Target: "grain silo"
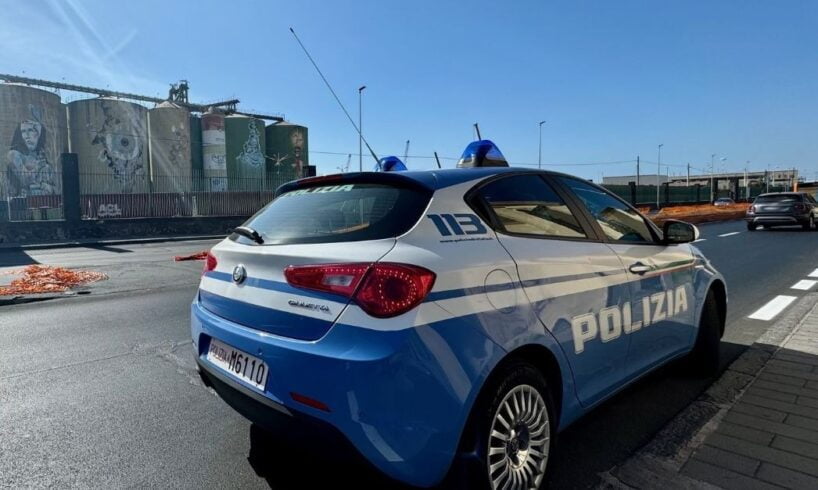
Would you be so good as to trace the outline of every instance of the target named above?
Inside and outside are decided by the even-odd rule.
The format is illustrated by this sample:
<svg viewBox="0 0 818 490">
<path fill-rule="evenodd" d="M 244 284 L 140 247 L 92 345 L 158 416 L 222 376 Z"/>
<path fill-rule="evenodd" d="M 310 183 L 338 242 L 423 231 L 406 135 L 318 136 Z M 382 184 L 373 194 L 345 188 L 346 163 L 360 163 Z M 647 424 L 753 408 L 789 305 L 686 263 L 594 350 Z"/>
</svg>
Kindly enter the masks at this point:
<svg viewBox="0 0 818 490">
<path fill-rule="evenodd" d="M 225 118 L 226 153 L 227 157 L 228 186 L 229 190 L 257 190 L 263 187 L 265 172 L 265 128 L 262 120 L 240 115 L 232 115 Z"/>
<path fill-rule="evenodd" d="M 23 85 L 0 83 L 0 146 L 3 150 L 0 154 L 0 197 L 19 197 L 23 196 L 61 194 L 61 178 L 60 154 L 67 151 L 67 129 L 65 107 L 61 104 L 59 96 L 51 92 Z"/>
<path fill-rule="evenodd" d="M 308 131 L 306 127 L 290 123 L 285 121 L 267 126 L 266 130 L 267 176 L 268 188 L 274 189 L 286 182 L 305 175 L 306 167 L 309 163 L 308 142 Z"/>
<path fill-rule="evenodd" d="M 68 104 L 69 138 L 71 151 L 78 155 L 80 178 L 80 193 L 85 194 L 116 194 L 149 192 L 149 180 L 147 124 L 147 109 L 141 105 L 113 98 L 95 98 L 78 100 Z"/>
<path fill-rule="evenodd" d="M 170 102 L 163 102 L 156 107 L 148 111 L 149 145 L 150 149 L 150 171 L 154 192 L 186 192 L 191 190 L 191 151 L 190 114 L 188 110 Z"/>
<path fill-rule="evenodd" d="M 203 172 L 205 183 L 204 190 L 216 192 L 227 190 L 227 171 L 225 137 L 225 117 L 222 113 L 215 111 L 209 111 L 201 116 L 201 131 Z"/>
<path fill-rule="evenodd" d="M 194 178 L 200 178 L 202 175 L 203 167 L 202 144 L 202 131 L 201 118 L 192 114 L 189 117 L 189 122 L 190 144 L 191 166 Z"/>
</svg>

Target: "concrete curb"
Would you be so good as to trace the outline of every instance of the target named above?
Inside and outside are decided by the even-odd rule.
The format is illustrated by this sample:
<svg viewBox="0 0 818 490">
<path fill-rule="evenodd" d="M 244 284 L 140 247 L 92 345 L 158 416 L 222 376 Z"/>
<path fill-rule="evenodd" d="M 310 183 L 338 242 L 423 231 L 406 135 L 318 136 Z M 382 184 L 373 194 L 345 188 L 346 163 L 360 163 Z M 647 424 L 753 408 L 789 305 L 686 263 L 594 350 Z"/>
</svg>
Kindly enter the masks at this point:
<svg viewBox="0 0 818 490">
<path fill-rule="evenodd" d="M 32 244 L 0 243 L 0 254 L 5 250 L 33 250 L 63 248 L 82 247 L 88 245 L 115 245 L 138 244 L 156 243 L 167 242 L 210 240 L 215 239 L 223 239 L 227 235 L 197 235 L 193 236 L 165 237 L 140 238 L 108 240 L 80 240 L 68 242 Z"/>
<path fill-rule="evenodd" d="M 49 293 L 25 295 L 13 296 L 0 296 L 0 307 L 11 305 L 38 302 L 75 296 L 79 294 L 88 294 L 88 292 L 69 291 L 61 293 Z"/>
<path fill-rule="evenodd" d="M 600 475 L 602 482 L 597 488 L 604 489 L 664 488 L 668 490 L 702 488 L 719 488 L 706 483 L 692 479 L 679 472 L 693 453 L 716 428 L 724 416 L 765 366 L 767 362 L 784 344 L 812 310 L 818 305 L 818 293 L 812 293 L 803 297 L 779 320 L 774 324 L 752 345 L 734 361 L 720 377 L 701 395 L 672 420 L 647 444 L 624 463 Z"/>
</svg>

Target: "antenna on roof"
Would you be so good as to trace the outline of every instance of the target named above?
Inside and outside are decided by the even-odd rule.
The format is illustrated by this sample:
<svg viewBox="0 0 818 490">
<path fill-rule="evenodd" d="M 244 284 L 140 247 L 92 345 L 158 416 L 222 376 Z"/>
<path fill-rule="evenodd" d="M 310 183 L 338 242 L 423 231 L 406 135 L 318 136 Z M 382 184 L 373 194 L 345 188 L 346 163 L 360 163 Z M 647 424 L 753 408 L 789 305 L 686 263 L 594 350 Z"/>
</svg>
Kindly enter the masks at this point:
<svg viewBox="0 0 818 490">
<path fill-rule="evenodd" d="M 435 159 L 437 163 L 438 168 L 440 169 L 442 168 L 437 152 L 435 151 L 434 153 Z"/>
<path fill-rule="evenodd" d="M 320 76 L 345 114 L 366 146 L 377 165 L 381 162 L 369 144 L 363 136 L 360 129 L 356 124 L 345 107 L 316 63 L 311 56 L 306 48 L 297 35 L 291 26 L 289 29 Z"/>
<path fill-rule="evenodd" d="M 474 123 L 474 127 L 477 135 L 477 139 L 482 141 L 482 137 L 481 137 L 478 123 Z"/>
</svg>

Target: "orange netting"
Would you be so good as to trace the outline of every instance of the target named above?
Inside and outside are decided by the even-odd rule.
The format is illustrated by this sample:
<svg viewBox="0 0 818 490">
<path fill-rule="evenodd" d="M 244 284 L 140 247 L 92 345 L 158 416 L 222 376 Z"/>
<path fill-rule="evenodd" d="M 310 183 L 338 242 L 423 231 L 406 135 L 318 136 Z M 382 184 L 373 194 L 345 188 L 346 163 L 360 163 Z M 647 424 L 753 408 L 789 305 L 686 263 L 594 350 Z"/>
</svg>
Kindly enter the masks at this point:
<svg viewBox="0 0 818 490">
<path fill-rule="evenodd" d="M 185 256 L 175 256 L 174 259 L 176 261 L 182 261 L 201 260 L 205 260 L 208 252 L 207 251 L 203 251 L 191 255 Z"/>
<path fill-rule="evenodd" d="M 21 270 L 11 271 L 10 274 L 22 274 L 22 277 L 16 278 L 7 286 L 0 286 L 0 296 L 7 295 L 13 295 L 58 292 L 63 292 L 75 286 L 107 279 L 105 274 L 91 271 L 71 270 L 67 268 L 37 265 L 30 265 Z"/>
<path fill-rule="evenodd" d="M 737 203 L 721 207 L 717 207 L 711 204 L 691 205 L 685 205 L 662 208 L 659 213 L 653 214 L 648 214 L 649 208 L 639 208 L 639 210 L 647 215 L 650 219 L 659 224 L 668 219 L 676 219 L 693 223 L 701 223 L 706 222 L 739 219 L 744 216 L 749 205 L 745 203 Z"/>
</svg>

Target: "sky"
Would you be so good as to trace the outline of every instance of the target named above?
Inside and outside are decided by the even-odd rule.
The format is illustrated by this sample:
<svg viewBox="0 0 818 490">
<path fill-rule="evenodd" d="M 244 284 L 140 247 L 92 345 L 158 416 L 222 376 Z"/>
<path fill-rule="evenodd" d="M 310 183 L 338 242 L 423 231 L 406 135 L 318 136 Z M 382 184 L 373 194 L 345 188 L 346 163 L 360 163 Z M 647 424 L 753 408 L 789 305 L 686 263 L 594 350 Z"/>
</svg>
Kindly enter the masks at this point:
<svg viewBox="0 0 818 490">
<path fill-rule="evenodd" d="M 662 173 L 685 174 L 687 164 L 708 172 L 712 154 L 716 170 L 741 171 L 748 163 L 751 170 L 796 167 L 810 180 L 818 177 L 818 1 L 681 1 L 386 1 L 217 1 L 0 0 L 0 72 L 154 95 L 166 96 L 169 83 L 189 79 L 192 103 L 239 97 L 242 110 L 278 114 L 309 128 L 310 161 L 322 174 L 336 172 L 353 153 L 351 169 L 357 169 L 358 135 L 289 31 L 293 27 L 355 120 L 358 116 L 358 86 L 367 85 L 363 95 L 363 133 L 378 156 L 404 155 L 406 140 L 411 140 L 407 165 L 412 169 L 435 168 L 435 150 L 451 168 L 466 145 L 475 138 L 473 123 L 479 123 L 482 137 L 493 140 L 513 165 L 537 167 L 540 120 L 542 120 L 542 166 L 596 180 L 605 175 L 633 175 L 639 155 L 643 174 L 654 173 L 661 143 Z M 373 168 L 373 158 L 364 154 L 364 170 Z"/>
</svg>

